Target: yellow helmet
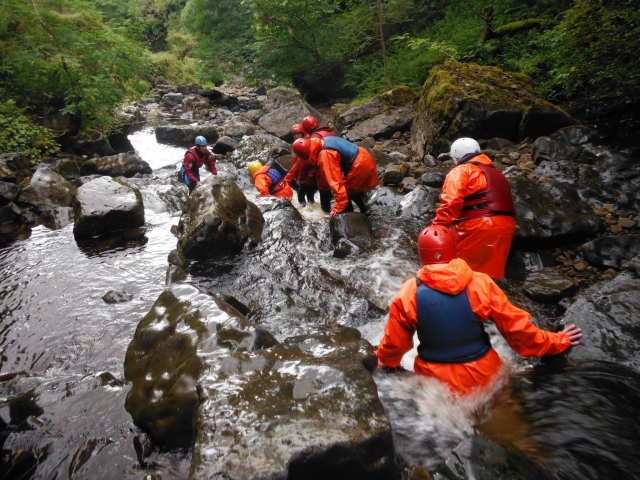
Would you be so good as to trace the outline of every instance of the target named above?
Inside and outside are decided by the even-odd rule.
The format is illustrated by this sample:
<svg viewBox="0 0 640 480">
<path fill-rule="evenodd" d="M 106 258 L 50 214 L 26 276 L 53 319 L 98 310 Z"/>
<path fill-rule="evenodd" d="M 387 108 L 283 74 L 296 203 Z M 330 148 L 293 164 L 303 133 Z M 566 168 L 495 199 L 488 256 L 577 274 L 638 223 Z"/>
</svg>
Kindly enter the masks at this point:
<svg viewBox="0 0 640 480">
<path fill-rule="evenodd" d="M 249 174 L 250 174 L 252 178 L 256 172 L 261 168 L 262 168 L 262 165 L 260 161 L 254 161 L 249 163 L 248 168 Z"/>
</svg>

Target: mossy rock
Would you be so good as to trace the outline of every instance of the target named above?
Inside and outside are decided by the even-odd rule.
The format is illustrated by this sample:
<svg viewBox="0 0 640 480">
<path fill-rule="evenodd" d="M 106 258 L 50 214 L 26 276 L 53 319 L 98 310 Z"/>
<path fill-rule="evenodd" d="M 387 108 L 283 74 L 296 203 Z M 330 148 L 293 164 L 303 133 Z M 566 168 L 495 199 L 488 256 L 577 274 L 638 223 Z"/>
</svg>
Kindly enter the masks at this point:
<svg viewBox="0 0 640 480">
<path fill-rule="evenodd" d="M 562 127 L 577 124 L 565 111 L 547 101 L 535 92 L 531 79 L 524 75 L 505 71 L 497 67 L 481 66 L 474 63 L 463 63 L 448 61 L 442 65 L 435 67 L 423 87 L 412 129 L 412 147 L 421 157 L 425 154 L 438 154 L 448 150 L 450 143 L 457 138 L 467 136 L 478 139 L 499 137 L 514 141 L 527 137 L 532 138 L 551 133 Z"/>
</svg>

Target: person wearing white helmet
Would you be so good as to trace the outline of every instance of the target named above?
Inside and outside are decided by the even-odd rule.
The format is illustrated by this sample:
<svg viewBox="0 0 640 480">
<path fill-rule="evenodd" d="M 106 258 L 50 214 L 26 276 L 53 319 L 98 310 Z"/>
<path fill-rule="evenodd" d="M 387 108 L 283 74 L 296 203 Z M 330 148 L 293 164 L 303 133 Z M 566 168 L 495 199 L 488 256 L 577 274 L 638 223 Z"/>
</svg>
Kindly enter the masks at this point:
<svg viewBox="0 0 640 480">
<path fill-rule="evenodd" d="M 466 261 L 472 270 L 484 273 L 495 279 L 503 278 L 507 258 L 516 227 L 515 220 L 515 208 L 509 183 L 505 176 L 495 168 L 490 158 L 482 153 L 478 142 L 471 138 L 466 137 L 458 139 L 451 145 L 450 154 L 456 165 L 445 178 L 440 199 L 441 206 L 437 209 L 433 225 L 443 225 L 452 229 L 456 237 L 458 256 Z"/>
<path fill-rule="evenodd" d="M 188 149 L 184 156 L 181 170 L 185 183 L 189 190 L 190 195 L 200 183 L 200 179 L 199 168 L 206 162 L 209 169 L 213 175 L 217 175 L 217 171 L 213 155 L 207 148 L 208 142 L 204 136 L 197 136 L 195 139 L 195 146 Z"/>
</svg>

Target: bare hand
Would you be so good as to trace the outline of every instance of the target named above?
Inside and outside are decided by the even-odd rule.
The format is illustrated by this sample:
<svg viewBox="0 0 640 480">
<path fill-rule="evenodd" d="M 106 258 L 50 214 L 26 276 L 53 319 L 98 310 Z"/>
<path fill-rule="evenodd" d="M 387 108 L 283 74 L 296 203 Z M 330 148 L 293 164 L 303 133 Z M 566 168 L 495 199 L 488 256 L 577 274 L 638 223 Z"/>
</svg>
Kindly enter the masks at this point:
<svg viewBox="0 0 640 480">
<path fill-rule="evenodd" d="M 329 216 L 330 219 L 334 218 L 339 212 L 331 211 L 330 215 Z"/>
<path fill-rule="evenodd" d="M 201 185 L 201 182 L 199 181 L 196 182 L 196 187 Z"/>
<path fill-rule="evenodd" d="M 560 333 L 566 334 L 569 338 L 572 346 L 580 345 L 579 339 L 583 336 L 581 329 L 572 324 L 572 325 L 564 328 Z"/>
</svg>

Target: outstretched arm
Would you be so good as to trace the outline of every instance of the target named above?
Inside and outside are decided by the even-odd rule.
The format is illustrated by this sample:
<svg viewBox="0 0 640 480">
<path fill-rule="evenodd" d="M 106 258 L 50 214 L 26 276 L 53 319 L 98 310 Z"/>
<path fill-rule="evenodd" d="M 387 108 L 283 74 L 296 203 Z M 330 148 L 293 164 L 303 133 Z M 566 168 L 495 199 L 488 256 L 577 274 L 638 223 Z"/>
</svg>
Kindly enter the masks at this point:
<svg viewBox="0 0 640 480">
<path fill-rule="evenodd" d="M 413 348 L 413 336 L 416 328 L 417 320 L 416 293 L 416 283 L 414 278 L 406 282 L 396 296 L 391 305 L 389 312 L 389 316 L 383 335 L 376 353 L 379 361 L 379 366 L 395 368 L 398 367 L 404 354 Z"/>
</svg>

